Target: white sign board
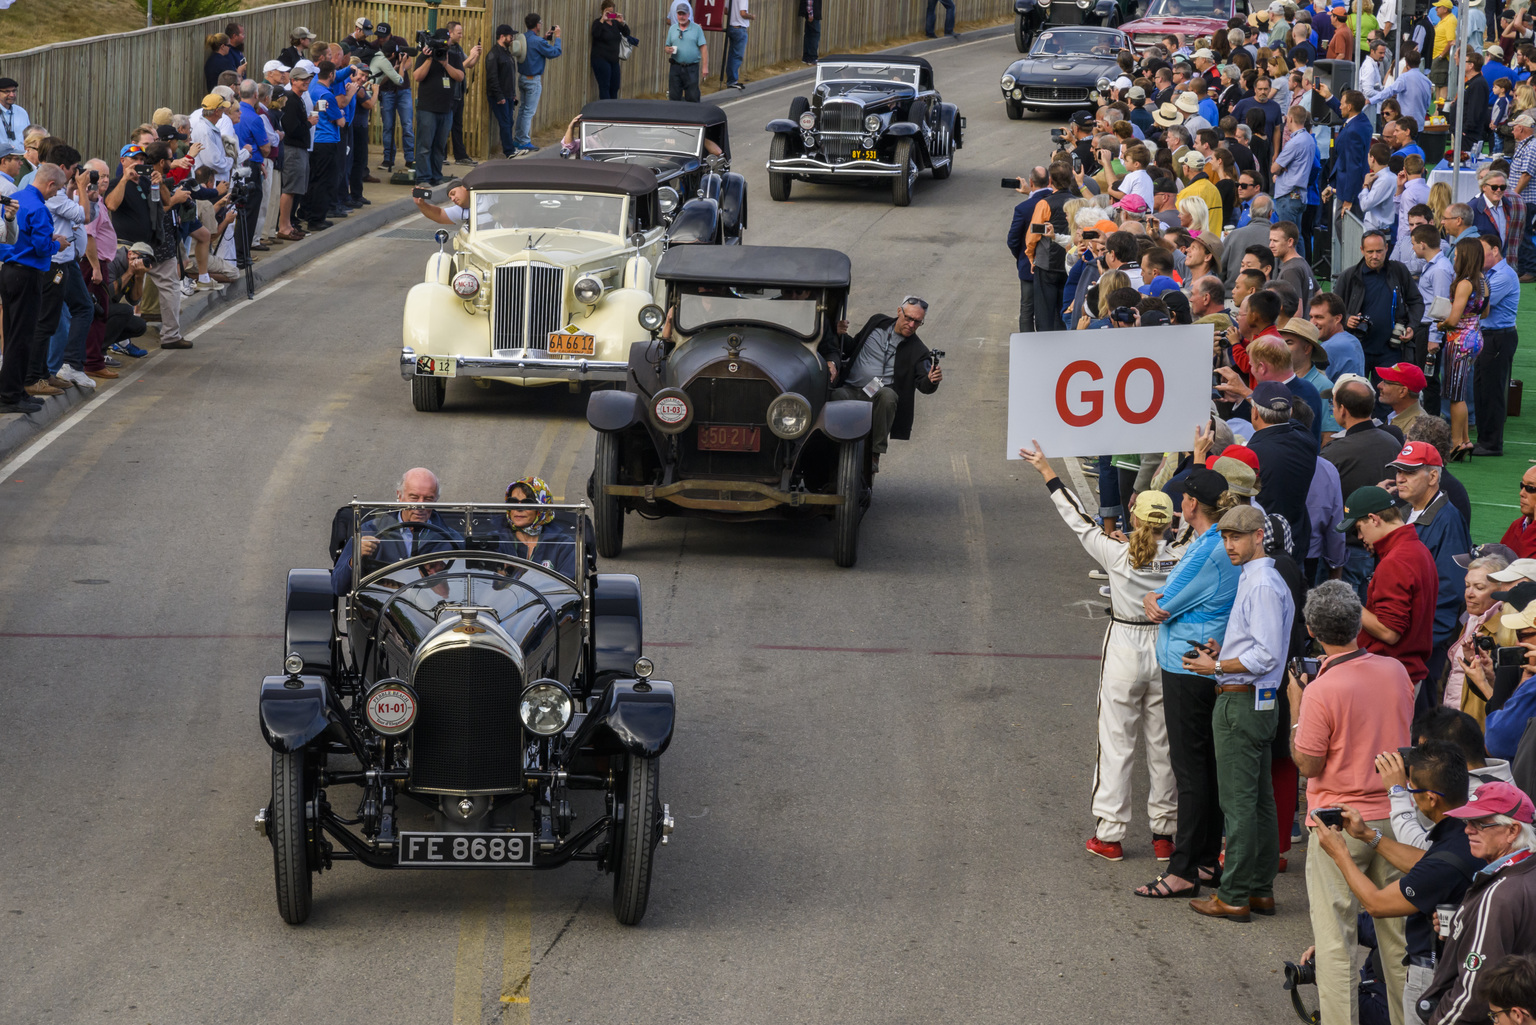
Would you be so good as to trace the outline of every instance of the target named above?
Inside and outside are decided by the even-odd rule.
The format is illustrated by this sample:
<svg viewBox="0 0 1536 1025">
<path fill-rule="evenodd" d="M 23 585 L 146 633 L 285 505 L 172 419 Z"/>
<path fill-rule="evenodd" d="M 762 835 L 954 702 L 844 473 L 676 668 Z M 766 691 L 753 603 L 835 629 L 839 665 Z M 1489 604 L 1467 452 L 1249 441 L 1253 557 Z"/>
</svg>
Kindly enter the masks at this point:
<svg viewBox="0 0 1536 1025">
<path fill-rule="evenodd" d="M 1075 338 L 1076 332 L 1045 332 L 1013 334 L 1010 341 L 1007 458 L 1018 459 L 1018 451 L 1036 440 L 1051 458 L 1142 452 L 1180 451 L 1191 449 L 1196 429 L 1210 417 L 1213 331 L 1210 325 L 1181 325 L 1097 330 L 1088 338 Z"/>
</svg>

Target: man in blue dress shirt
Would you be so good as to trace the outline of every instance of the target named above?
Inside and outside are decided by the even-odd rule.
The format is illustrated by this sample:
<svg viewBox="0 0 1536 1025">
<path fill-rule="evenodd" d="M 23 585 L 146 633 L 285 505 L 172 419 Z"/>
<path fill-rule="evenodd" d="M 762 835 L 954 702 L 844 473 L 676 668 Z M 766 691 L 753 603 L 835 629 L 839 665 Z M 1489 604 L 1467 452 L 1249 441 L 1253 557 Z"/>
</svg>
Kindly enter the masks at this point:
<svg viewBox="0 0 1536 1025">
<path fill-rule="evenodd" d="M 53 219 L 45 204 L 65 185 L 68 176 L 57 165 L 44 163 L 38 167 L 31 184 L 14 192 L 6 202 L 2 216 L 16 223 L 16 242 L 0 246 L 0 300 L 4 306 L 5 359 L 0 366 L 0 413 L 32 413 L 44 407 L 25 393 L 25 379 L 33 350 L 44 274 L 50 270 L 52 258 L 64 241 L 53 235 Z"/>
<path fill-rule="evenodd" d="M 1378 105 L 1387 98 L 1396 97 L 1404 117 L 1412 117 L 1418 129 L 1422 129 L 1428 108 L 1434 97 L 1434 87 L 1427 76 L 1419 69 L 1420 58 L 1418 51 L 1410 50 L 1403 55 L 1408 68 L 1385 88 L 1372 93 L 1368 98 L 1369 104 Z"/>
<path fill-rule="evenodd" d="M 1517 273 L 1505 258 L 1500 240 L 1491 234 L 1478 236 L 1483 248 L 1485 275 L 1489 289 L 1488 310 L 1482 322 L 1483 348 L 1476 358 L 1474 374 L 1474 405 L 1479 439 L 1473 450 L 1474 455 L 1496 456 L 1502 454 L 1503 432 L 1507 411 L 1507 393 L 1517 341 L 1515 318 L 1519 303 L 1520 284 Z"/>
</svg>

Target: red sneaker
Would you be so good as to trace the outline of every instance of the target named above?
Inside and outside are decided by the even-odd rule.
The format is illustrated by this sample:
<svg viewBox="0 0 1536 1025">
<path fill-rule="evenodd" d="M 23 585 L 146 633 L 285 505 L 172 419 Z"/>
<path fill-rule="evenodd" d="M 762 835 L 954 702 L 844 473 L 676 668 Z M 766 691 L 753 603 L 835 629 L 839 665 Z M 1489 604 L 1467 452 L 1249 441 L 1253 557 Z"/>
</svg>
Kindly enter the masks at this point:
<svg viewBox="0 0 1536 1025">
<path fill-rule="evenodd" d="M 1105 842 L 1094 836 L 1088 839 L 1085 845 L 1088 852 L 1110 861 L 1118 862 L 1124 858 L 1122 845 L 1118 842 Z"/>
<path fill-rule="evenodd" d="M 1169 837 L 1154 835 L 1153 842 L 1153 847 L 1156 860 L 1163 862 L 1169 861 L 1175 852 L 1175 845 L 1173 839 Z"/>
</svg>

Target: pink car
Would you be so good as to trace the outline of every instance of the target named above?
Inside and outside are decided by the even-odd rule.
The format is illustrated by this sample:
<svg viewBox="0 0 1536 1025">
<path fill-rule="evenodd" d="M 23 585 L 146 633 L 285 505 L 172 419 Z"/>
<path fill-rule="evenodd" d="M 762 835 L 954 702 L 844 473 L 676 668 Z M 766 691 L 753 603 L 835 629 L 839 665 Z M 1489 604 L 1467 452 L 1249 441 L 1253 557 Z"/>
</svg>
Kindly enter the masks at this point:
<svg viewBox="0 0 1536 1025">
<path fill-rule="evenodd" d="M 1138 52 L 1144 51 L 1167 35 L 1176 35 L 1184 45 L 1198 37 L 1211 37 L 1215 32 L 1227 29 L 1227 23 L 1234 15 L 1234 0 L 1152 0 L 1144 16 L 1119 27 L 1131 37 L 1133 45 Z"/>
</svg>

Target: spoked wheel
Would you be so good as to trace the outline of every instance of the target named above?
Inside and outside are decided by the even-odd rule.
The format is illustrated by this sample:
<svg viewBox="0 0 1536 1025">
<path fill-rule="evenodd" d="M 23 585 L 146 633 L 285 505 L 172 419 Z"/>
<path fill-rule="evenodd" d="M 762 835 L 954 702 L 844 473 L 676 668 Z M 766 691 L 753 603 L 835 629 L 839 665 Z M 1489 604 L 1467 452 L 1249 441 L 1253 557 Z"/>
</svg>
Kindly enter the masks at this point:
<svg viewBox="0 0 1536 1025">
<path fill-rule="evenodd" d="M 438 412 L 445 402 L 446 379 L 438 377 L 418 375 L 412 378 L 412 398 L 414 407 L 417 411 L 428 412 Z"/>
<path fill-rule="evenodd" d="M 1015 32 L 1015 40 L 1016 48 L 1019 53 L 1027 53 L 1032 42 L 1034 31 L 1026 26 L 1026 17 L 1021 15 L 1016 17 Z"/>
<path fill-rule="evenodd" d="M 769 197 L 776 202 L 786 202 L 790 197 L 792 186 L 792 176 L 788 174 L 769 173 Z M 770 150 L 770 160 L 775 161 L 787 159 L 789 154 L 789 141 L 786 135 L 776 134 L 772 140 Z"/>
<path fill-rule="evenodd" d="M 624 799 L 622 818 L 615 831 L 616 863 L 614 898 L 614 910 L 619 923 L 636 926 L 643 917 L 647 907 L 655 849 L 660 838 L 659 759 L 629 755 L 627 776 L 621 786 Z"/>
<path fill-rule="evenodd" d="M 838 494 L 844 499 L 834 512 L 834 560 L 839 567 L 851 567 L 856 563 L 859 525 L 864 507 L 864 456 L 865 440 L 842 442 L 839 453 Z"/>
<path fill-rule="evenodd" d="M 619 499 L 607 493 L 606 486 L 618 484 L 621 459 L 618 436 L 610 432 L 598 432 L 592 482 L 593 519 L 598 553 L 603 559 L 619 556 L 623 546 L 624 511 Z"/>
<path fill-rule="evenodd" d="M 898 141 L 895 150 L 894 162 L 898 165 L 899 171 L 892 181 L 893 204 L 898 207 L 905 207 L 911 205 L 912 187 L 918 175 L 918 167 L 913 153 L 914 145 L 910 136 Z"/>
<path fill-rule="evenodd" d="M 295 752 L 272 752 L 272 792 L 268 815 L 269 838 L 273 848 L 276 894 L 281 917 L 290 925 L 302 924 L 310 916 L 312 905 L 312 886 L 314 866 L 310 854 L 311 846 L 306 811 L 307 798 L 305 753 L 302 749 Z"/>
</svg>

